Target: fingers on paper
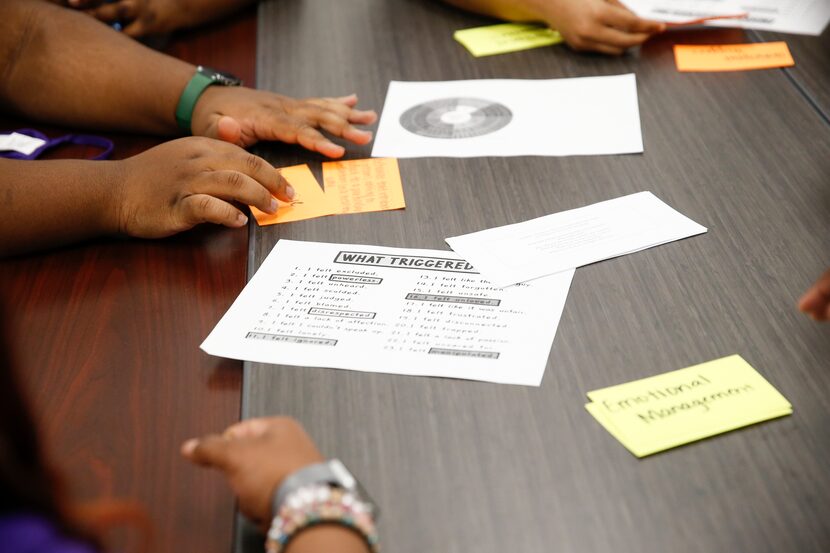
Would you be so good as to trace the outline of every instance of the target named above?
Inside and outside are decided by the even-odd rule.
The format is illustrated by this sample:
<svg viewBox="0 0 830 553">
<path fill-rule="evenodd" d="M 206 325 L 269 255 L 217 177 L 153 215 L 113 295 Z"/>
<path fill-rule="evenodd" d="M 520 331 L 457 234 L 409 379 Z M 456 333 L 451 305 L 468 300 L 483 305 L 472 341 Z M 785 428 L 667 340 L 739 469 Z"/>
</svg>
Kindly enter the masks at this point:
<svg viewBox="0 0 830 553">
<path fill-rule="evenodd" d="M 277 205 L 272 193 L 264 184 L 241 172 L 232 170 L 219 170 L 211 173 L 209 178 L 199 187 L 199 193 L 208 194 L 225 201 L 254 206 L 267 213 L 272 213 L 276 211 Z M 276 193 L 276 170 L 269 185 Z"/>
<path fill-rule="evenodd" d="M 641 33 L 649 35 L 665 31 L 666 27 L 665 23 L 641 18 L 627 8 L 617 0 L 610 0 L 608 8 L 603 14 L 603 21 L 608 25 L 630 33 Z"/>
<path fill-rule="evenodd" d="M 222 171 L 217 171 L 210 189 L 202 191 L 216 195 L 224 199 L 255 206 L 266 213 L 274 213 L 277 209 L 277 205 L 272 196 L 288 203 L 293 197 L 293 191 L 281 173 L 265 160 L 260 157 L 233 147 L 233 154 L 225 157 L 226 163 Z"/>
<path fill-rule="evenodd" d="M 179 221 L 180 230 L 185 230 L 202 223 L 212 223 L 233 228 L 243 227 L 247 223 L 248 219 L 241 211 L 229 203 L 208 194 L 193 194 L 183 199 L 180 204 Z"/>
<path fill-rule="evenodd" d="M 641 44 L 647 40 L 651 35 L 643 33 L 632 33 L 621 31 L 615 28 L 609 27 L 604 27 L 599 29 L 594 40 L 600 44 L 604 44 L 613 48 L 619 49 L 623 51 L 627 49 Z"/>
<path fill-rule="evenodd" d="M 612 55 L 619 55 L 629 48 L 642 44 L 654 33 L 663 31 L 665 27 L 663 23 L 641 19 L 632 12 L 617 2 L 604 4 L 593 12 L 593 17 L 584 19 L 573 31 L 568 38 L 569 45 L 576 50 L 585 51 L 595 51 Z"/>
</svg>

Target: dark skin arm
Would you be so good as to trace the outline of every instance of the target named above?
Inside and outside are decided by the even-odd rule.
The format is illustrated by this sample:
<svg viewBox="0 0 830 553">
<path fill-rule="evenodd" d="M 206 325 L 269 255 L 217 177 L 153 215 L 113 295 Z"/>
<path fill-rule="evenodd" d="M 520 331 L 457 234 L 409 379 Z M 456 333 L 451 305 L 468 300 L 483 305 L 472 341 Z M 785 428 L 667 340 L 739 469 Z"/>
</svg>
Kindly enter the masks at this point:
<svg viewBox="0 0 830 553">
<path fill-rule="evenodd" d="M 74 160 L 48 161 L 0 160 L 0 257 L 77 242 L 97 236 L 118 234 L 146 238 L 159 238 L 180 232 L 207 221 L 235 228 L 247 225 L 247 218 L 234 204 L 253 205 L 272 214 L 277 207 L 272 195 L 289 202 L 294 192 L 275 169 L 266 161 L 232 144 L 198 137 L 190 137 L 166 143 L 126 160 L 105 162 Z"/>
<path fill-rule="evenodd" d="M 329 157 L 341 157 L 346 150 L 326 137 L 321 130 L 362 145 L 371 140 L 371 134 L 352 125 L 375 122 L 375 113 L 353 109 L 357 97 L 298 100 L 267 92 L 238 87 L 211 87 L 201 96 L 194 109 L 192 129 L 195 134 L 232 143 L 193 137 L 165 144 L 127 160 L 106 163 L 74 161 L 32 162 L 2 160 L 0 167 L 0 256 L 70 243 L 95 236 L 116 233 L 149 238 L 167 236 L 206 221 L 237 228 L 248 222 L 234 203 L 253 205 L 271 214 L 277 208 L 271 196 L 290 202 L 293 192 L 271 165 L 239 148 L 265 139 L 298 144 Z M 26 118 L 69 126 L 171 135 L 178 134 L 174 114 L 180 93 L 195 71 L 193 66 L 151 50 L 115 32 L 88 16 L 37 0 L 5 0 L 0 3 L 0 105 Z"/>
<path fill-rule="evenodd" d="M 129 36 L 136 37 L 157 34 L 169 33 L 177 30 L 191 28 L 219 19 L 253 3 L 257 0 L 119 0 L 108 4 L 102 0 L 55 0 L 70 7 L 83 10 L 94 17 L 108 24 L 118 22 L 123 25 L 123 32 Z"/>
<path fill-rule="evenodd" d="M 30 119 L 70 126 L 169 135 L 176 134 L 175 121 L 171 121 L 179 95 L 193 73 L 194 67 L 179 60 L 151 50 L 115 33 L 81 14 L 38 1 L 10 0 L 0 7 L 0 62 L 3 77 L 0 81 L 0 101 L 17 113 Z"/>
<path fill-rule="evenodd" d="M 3 0 L 0 8 L 0 102 L 27 118 L 70 126 L 169 135 L 179 135 L 174 116 L 180 94 L 196 70 L 194 66 L 152 50 L 79 13 L 37 0 Z M 192 133 L 249 146 L 259 140 L 276 140 L 298 144 L 329 157 L 341 157 L 345 150 L 324 136 L 321 130 L 358 144 L 367 144 L 371 139 L 371 133 L 354 128 L 353 124 L 371 124 L 377 119 L 374 112 L 353 109 L 358 99 L 353 95 L 339 98 L 298 100 L 273 93 L 240 87 L 208 87 L 197 103 L 193 114 Z"/>
</svg>

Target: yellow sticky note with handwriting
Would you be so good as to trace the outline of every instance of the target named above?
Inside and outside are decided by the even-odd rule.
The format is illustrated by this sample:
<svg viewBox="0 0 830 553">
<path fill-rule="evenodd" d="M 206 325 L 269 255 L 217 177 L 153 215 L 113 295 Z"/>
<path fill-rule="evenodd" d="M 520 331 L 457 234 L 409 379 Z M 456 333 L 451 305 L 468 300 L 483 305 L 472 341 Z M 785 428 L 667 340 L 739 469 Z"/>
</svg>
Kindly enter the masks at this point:
<svg viewBox="0 0 830 553">
<path fill-rule="evenodd" d="M 338 214 L 355 213 L 400 209 L 405 207 L 402 185 L 397 159 L 391 158 L 364 159 L 323 163 L 323 177 L 326 195 Z"/>
<path fill-rule="evenodd" d="M 795 64 L 786 42 L 779 41 L 774 42 L 743 44 L 713 45 L 674 45 L 675 58 L 678 71 L 685 72 L 713 72 L 736 71 L 788 67 Z"/>
<path fill-rule="evenodd" d="M 302 220 L 334 214 L 334 205 L 324 193 L 313 174 L 308 166 L 304 164 L 279 169 L 282 175 L 294 189 L 295 193 L 294 199 L 289 203 L 280 201 L 277 213 L 273 214 L 267 214 L 252 206 L 251 211 L 258 223 L 262 226 Z"/>
<path fill-rule="evenodd" d="M 782 395 L 739 355 L 728 357 L 656 376 L 590 392 L 588 396 L 591 401 L 585 407 L 606 429 L 636 456 L 641 457 L 759 422 L 791 414 L 792 406 Z"/>
<path fill-rule="evenodd" d="M 480 57 L 512 52 L 558 44 L 564 41 L 559 32 L 542 25 L 534 24 L 505 23 L 456 31 L 453 38 L 460 43 L 476 57 Z"/>
</svg>

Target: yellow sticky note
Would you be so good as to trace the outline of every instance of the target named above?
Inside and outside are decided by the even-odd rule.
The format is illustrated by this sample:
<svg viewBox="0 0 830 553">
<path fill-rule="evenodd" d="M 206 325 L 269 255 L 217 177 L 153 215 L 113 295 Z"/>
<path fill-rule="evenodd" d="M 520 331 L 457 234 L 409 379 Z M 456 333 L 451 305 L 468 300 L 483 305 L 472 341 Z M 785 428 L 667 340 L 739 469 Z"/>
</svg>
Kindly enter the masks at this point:
<svg viewBox="0 0 830 553">
<path fill-rule="evenodd" d="M 328 215 L 335 213 L 333 203 L 327 198 L 310 169 L 307 165 L 298 165 L 279 169 L 282 175 L 294 189 L 295 193 L 294 199 L 289 203 L 280 201 L 277 213 L 273 214 L 267 214 L 252 206 L 251 211 L 260 226 L 303 220 Z"/>
<path fill-rule="evenodd" d="M 486 56 L 518 51 L 557 44 L 564 41 L 559 32 L 538 24 L 527 24 L 507 23 L 461 30 L 454 32 L 454 38 L 476 57 Z"/>
<path fill-rule="evenodd" d="M 402 185 L 397 159 L 391 158 L 373 158 L 367 159 L 323 163 L 323 176 L 326 195 L 338 214 L 367 212 L 400 209 L 405 207 Z"/>
<path fill-rule="evenodd" d="M 786 43 L 782 41 L 774 42 L 746 44 L 716 45 L 674 45 L 674 53 L 678 71 L 685 72 L 713 72 L 751 70 L 794 66 L 794 61 Z"/>
<path fill-rule="evenodd" d="M 656 376 L 590 392 L 588 396 L 591 402 L 585 407 L 609 432 L 638 457 L 644 456 L 762 421 L 791 414 L 792 406 L 782 395 L 739 355 L 728 357 Z"/>
</svg>

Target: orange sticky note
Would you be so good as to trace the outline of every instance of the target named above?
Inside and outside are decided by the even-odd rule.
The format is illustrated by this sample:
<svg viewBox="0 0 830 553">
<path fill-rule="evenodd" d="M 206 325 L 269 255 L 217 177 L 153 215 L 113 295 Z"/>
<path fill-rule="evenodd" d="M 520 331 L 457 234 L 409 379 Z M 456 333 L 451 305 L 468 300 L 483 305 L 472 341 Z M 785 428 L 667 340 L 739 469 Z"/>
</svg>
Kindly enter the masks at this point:
<svg viewBox="0 0 830 553">
<path fill-rule="evenodd" d="M 794 66 L 794 61 L 786 43 L 782 41 L 774 42 L 746 44 L 716 45 L 674 45 L 674 51 L 678 71 L 685 72 L 710 72 L 751 70 Z"/>
<path fill-rule="evenodd" d="M 391 158 L 374 158 L 366 159 L 323 163 L 323 177 L 327 197 L 333 202 L 337 213 L 356 213 L 400 209 L 405 207 L 401 179 L 397 159 Z"/>
<path fill-rule="evenodd" d="M 279 207 L 276 214 L 267 214 L 252 206 L 251 211 L 258 223 L 262 226 L 302 220 L 334 214 L 334 206 L 324 193 L 310 169 L 307 165 L 298 165 L 279 169 L 282 175 L 294 189 L 295 193 L 294 199 L 289 203 L 279 201 Z"/>
</svg>

